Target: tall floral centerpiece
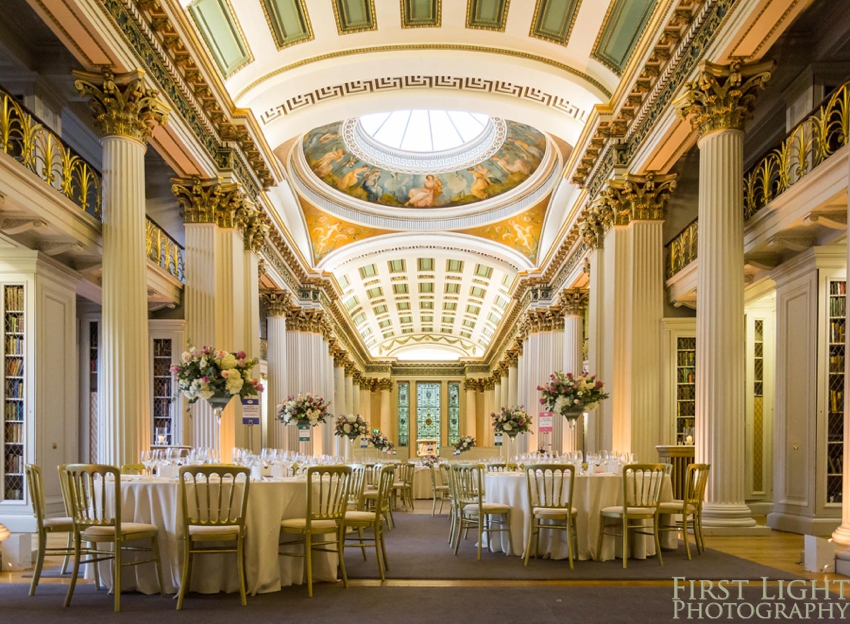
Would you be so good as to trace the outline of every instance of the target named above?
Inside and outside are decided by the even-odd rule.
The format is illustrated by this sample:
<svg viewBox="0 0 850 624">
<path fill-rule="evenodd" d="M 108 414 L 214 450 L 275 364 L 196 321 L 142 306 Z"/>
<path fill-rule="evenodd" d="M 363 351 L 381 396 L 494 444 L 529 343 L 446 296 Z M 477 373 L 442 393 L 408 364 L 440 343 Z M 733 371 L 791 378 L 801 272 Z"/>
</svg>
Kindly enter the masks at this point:
<svg viewBox="0 0 850 624">
<path fill-rule="evenodd" d="M 452 446 L 454 455 L 458 455 L 471 449 L 476 446 L 476 439 L 472 436 L 461 436 Z"/>
<path fill-rule="evenodd" d="M 181 363 L 172 366 L 171 371 L 180 389 L 188 399 L 189 404 L 193 404 L 203 397 L 213 408 L 213 412 L 216 416 L 219 430 L 219 447 L 221 443 L 221 413 L 234 396 L 245 398 L 258 395 L 264 389 L 259 380 L 251 377 L 251 369 L 258 364 L 258 359 L 249 359 L 244 351 L 228 352 L 205 346 L 200 350 L 189 344 L 186 351 L 181 354 Z M 223 449 L 219 448 L 219 458 Z"/>
<path fill-rule="evenodd" d="M 492 423 L 495 433 L 500 434 L 505 434 L 509 436 L 510 443 L 508 451 L 508 457 L 513 456 L 513 445 L 518 434 L 529 432 L 531 425 L 531 419 L 525 410 L 523 405 L 518 407 L 502 407 L 500 412 L 491 414 Z"/>
<path fill-rule="evenodd" d="M 538 388 L 542 395 L 540 402 L 548 411 L 565 416 L 572 428 L 580 415 L 596 408 L 599 402 L 610 396 L 604 391 L 604 384 L 593 375 L 556 372 L 551 375 L 547 384 Z"/>
<path fill-rule="evenodd" d="M 394 451 L 394 446 L 388 437 L 379 431 L 371 433 L 368 441 L 374 448 L 380 452 L 390 454 Z"/>
<path fill-rule="evenodd" d="M 344 443 L 344 454 L 346 459 L 350 458 L 351 450 L 351 444 L 360 437 L 368 434 L 369 430 L 368 423 L 358 414 L 349 414 L 347 415 L 338 417 L 335 423 L 335 428 L 334 435 L 343 439 Z"/>
<path fill-rule="evenodd" d="M 330 415 L 328 411 L 328 404 L 322 397 L 309 394 L 295 396 L 289 395 L 286 400 L 277 406 L 277 419 L 285 425 L 297 425 L 302 455 L 307 453 L 307 445 L 311 439 L 310 430 L 326 420 Z"/>
</svg>

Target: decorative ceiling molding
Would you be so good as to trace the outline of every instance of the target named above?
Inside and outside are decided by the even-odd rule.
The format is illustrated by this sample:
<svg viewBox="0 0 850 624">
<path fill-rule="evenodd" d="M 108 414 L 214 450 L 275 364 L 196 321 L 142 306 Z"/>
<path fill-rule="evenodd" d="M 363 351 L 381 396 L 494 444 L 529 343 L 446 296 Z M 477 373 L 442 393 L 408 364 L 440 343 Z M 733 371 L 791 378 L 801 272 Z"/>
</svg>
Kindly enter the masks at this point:
<svg viewBox="0 0 850 624">
<path fill-rule="evenodd" d="M 317 208 L 308 201 L 302 200 L 301 204 L 305 219 L 311 243 L 314 263 L 318 264 L 328 254 L 352 243 L 390 233 L 390 230 L 382 230 L 342 220 Z"/>
<path fill-rule="evenodd" d="M 580 121 L 586 120 L 588 113 L 562 97 L 548 93 L 536 88 L 524 86 L 505 81 L 484 79 L 475 77 L 431 76 L 417 74 L 401 76 L 376 78 L 368 80 L 356 80 L 334 85 L 323 87 L 287 98 L 283 103 L 272 107 L 260 114 L 260 121 L 266 126 L 277 119 L 315 105 L 339 98 L 389 91 L 412 89 L 436 89 L 457 90 L 491 94 L 513 98 L 551 108 Z"/>
<path fill-rule="evenodd" d="M 350 57 L 354 55 L 380 53 L 430 51 L 458 51 L 500 55 L 529 60 L 545 64 L 585 81 L 609 99 L 612 94 L 608 88 L 592 76 L 556 60 L 535 55 L 516 50 L 491 47 L 460 44 L 433 44 L 399 44 L 365 47 L 341 50 L 314 57 L 299 60 L 272 71 L 251 82 L 234 97 L 234 101 L 239 102 L 247 93 L 268 80 L 292 70 L 312 63 L 325 61 L 340 57 Z M 491 81 L 501 85 L 503 81 Z M 474 77 L 468 80 L 479 80 Z"/>
<path fill-rule="evenodd" d="M 467 6 L 466 27 L 469 29 L 480 29 L 500 32 L 504 32 L 506 25 L 510 3 L 510 0 L 467 0 Z"/>
<path fill-rule="evenodd" d="M 374 0 L 331 0 L 338 33 L 341 35 L 376 30 L 378 27 L 375 12 Z"/>
<path fill-rule="evenodd" d="M 423 1 L 411 0 L 400 0 L 401 8 L 401 25 L 403 29 L 429 27 L 441 27 L 442 0 L 427 0 Z"/>
</svg>

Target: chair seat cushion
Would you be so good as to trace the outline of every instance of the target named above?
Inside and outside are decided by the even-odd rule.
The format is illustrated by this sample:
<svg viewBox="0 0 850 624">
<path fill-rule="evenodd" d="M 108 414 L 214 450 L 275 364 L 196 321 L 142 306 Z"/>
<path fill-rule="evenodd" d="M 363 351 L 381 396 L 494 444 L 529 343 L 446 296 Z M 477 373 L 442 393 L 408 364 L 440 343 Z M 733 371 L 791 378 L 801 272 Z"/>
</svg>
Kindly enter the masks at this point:
<svg viewBox="0 0 850 624">
<path fill-rule="evenodd" d="M 238 536 L 239 530 L 239 526 L 207 526 L 189 525 L 189 532 L 190 536 L 200 541 L 207 540 L 213 541 L 220 540 L 235 540 Z"/>
<path fill-rule="evenodd" d="M 551 508 L 535 507 L 533 510 L 533 515 L 548 518 L 558 518 L 565 519 L 567 516 L 567 508 Z M 570 511 L 570 515 L 574 516 L 577 515 L 577 509 L 573 507 Z"/>
<path fill-rule="evenodd" d="M 158 529 L 155 525 L 142 523 L 123 522 L 120 529 L 122 536 L 131 537 L 135 534 L 151 533 L 158 534 Z M 105 537 L 114 536 L 115 532 L 115 527 L 111 526 L 93 526 L 86 529 L 83 533 L 83 537 Z"/>
<path fill-rule="evenodd" d="M 376 515 L 374 512 L 364 511 L 346 511 L 345 518 L 346 522 L 361 522 L 374 523 L 376 520 Z"/>
<path fill-rule="evenodd" d="M 492 503 L 483 502 L 482 506 L 484 514 L 502 514 L 510 512 L 510 506 L 506 504 Z M 478 505 L 474 503 L 469 503 L 462 508 L 465 513 L 478 513 Z"/>
<path fill-rule="evenodd" d="M 664 513 L 682 513 L 683 509 L 684 501 L 680 500 L 676 500 L 672 501 L 660 503 L 659 510 Z M 696 512 L 695 505 L 687 504 L 687 513 L 692 514 Z"/>
<path fill-rule="evenodd" d="M 654 516 L 655 508 L 634 507 L 628 507 L 626 513 L 631 516 L 641 516 L 650 517 Z M 624 506 L 610 506 L 602 509 L 601 511 L 603 515 L 616 517 L 624 514 Z"/>
<path fill-rule="evenodd" d="M 334 520 L 313 520 L 311 523 L 311 532 L 332 532 L 337 530 L 338 526 L 337 522 Z M 306 518 L 294 518 L 283 520 L 281 523 L 282 528 L 287 529 L 302 530 L 306 530 L 307 520 Z"/>
<path fill-rule="evenodd" d="M 448 491 L 448 489 L 449 489 L 447 485 L 439 485 L 434 488 L 436 492 L 437 491 Z"/>
<path fill-rule="evenodd" d="M 73 519 L 69 517 L 56 517 L 54 518 L 45 518 L 43 521 L 43 525 L 47 528 L 55 530 L 66 530 L 70 531 L 73 530 Z"/>
</svg>

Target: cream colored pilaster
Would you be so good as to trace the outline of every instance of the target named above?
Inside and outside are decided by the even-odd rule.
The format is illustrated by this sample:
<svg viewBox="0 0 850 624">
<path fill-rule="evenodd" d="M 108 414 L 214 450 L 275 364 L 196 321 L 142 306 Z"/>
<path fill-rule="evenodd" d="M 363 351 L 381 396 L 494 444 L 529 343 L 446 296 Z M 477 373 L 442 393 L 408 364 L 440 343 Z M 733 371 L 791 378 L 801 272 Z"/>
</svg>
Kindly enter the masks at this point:
<svg viewBox="0 0 850 624">
<path fill-rule="evenodd" d="M 577 289 L 565 290 L 561 297 L 560 303 L 564 316 L 563 347 L 563 360 L 562 369 L 565 373 L 580 374 L 583 370 L 583 319 L 588 300 L 588 292 Z M 561 441 L 561 451 L 569 451 L 580 449 L 582 444 L 582 432 L 584 424 L 581 419 L 572 428 L 565 422 L 562 427 Z"/>
<path fill-rule="evenodd" d="M 465 401 L 465 411 L 463 421 L 463 426 L 461 427 L 462 435 L 477 436 L 477 393 L 479 385 L 479 379 L 464 379 Z"/>
<path fill-rule="evenodd" d="M 378 386 L 380 390 L 380 430 L 389 437 L 391 428 L 391 402 L 392 380 L 389 378 L 381 378 L 378 382 Z"/>
<path fill-rule="evenodd" d="M 265 390 L 268 394 L 268 410 L 266 427 L 267 433 L 266 438 L 268 446 L 285 449 L 290 447 L 286 438 L 286 429 L 276 418 L 277 406 L 285 400 L 288 394 L 287 377 L 286 313 L 291 301 L 287 292 L 273 292 L 264 295 L 266 303 L 268 338 L 268 386 Z"/>
<path fill-rule="evenodd" d="M 75 72 L 75 87 L 82 96 L 88 98 L 98 128 L 102 134 L 103 158 L 102 201 L 103 205 L 102 248 L 102 337 L 99 394 L 98 462 L 116 465 L 139 461 L 140 451 L 149 447 L 151 440 L 150 386 L 146 260 L 145 170 L 144 159 L 147 141 L 157 124 L 165 124 L 169 108 L 157 98 L 157 92 L 145 87 L 144 72 L 140 70 L 116 76 L 108 70 L 101 73 Z"/>
<path fill-rule="evenodd" d="M 676 104 L 680 114 L 689 118 L 700 136 L 699 207 L 699 260 L 697 280 L 696 395 L 696 462 L 711 464 L 702 521 L 707 532 L 713 529 L 752 530 L 756 524 L 745 502 L 745 343 L 743 220 L 743 124 L 755 98 L 755 93 L 770 77 L 771 64 L 744 66 L 736 61 L 726 67 L 703 62 L 699 81 L 689 84 L 686 92 Z"/>
</svg>

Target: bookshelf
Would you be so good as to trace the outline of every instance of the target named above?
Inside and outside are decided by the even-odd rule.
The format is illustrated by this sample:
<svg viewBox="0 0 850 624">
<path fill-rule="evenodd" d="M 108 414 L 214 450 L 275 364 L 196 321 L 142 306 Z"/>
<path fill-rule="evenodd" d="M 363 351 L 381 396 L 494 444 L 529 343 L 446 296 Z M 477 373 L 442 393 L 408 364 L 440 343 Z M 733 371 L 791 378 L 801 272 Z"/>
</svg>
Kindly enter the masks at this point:
<svg viewBox="0 0 850 624">
<path fill-rule="evenodd" d="M 693 444 L 693 439 L 695 435 L 695 399 L 696 337 L 678 336 L 676 340 L 676 400 L 675 423 L 675 439 L 676 445 Z M 692 440 L 688 443 L 687 436 L 691 436 Z"/>
<path fill-rule="evenodd" d="M 25 302 L 24 285 L 3 285 L 4 342 L 4 456 L 3 495 L 4 500 L 20 501 L 24 500 L 25 424 L 26 407 L 25 402 L 25 320 L 24 316 Z"/>
<path fill-rule="evenodd" d="M 173 378 L 170 369 L 172 362 L 173 341 L 169 338 L 153 338 L 153 345 L 153 413 L 153 444 L 160 445 L 171 445 L 175 444 L 174 435 L 175 430 L 172 410 L 174 393 Z M 164 431 L 164 439 L 157 439 L 157 431 Z"/>
<path fill-rule="evenodd" d="M 843 440 L 844 436 L 844 392 L 846 305 L 846 280 L 829 280 L 828 285 L 828 351 L 826 447 L 826 504 L 837 504 L 842 502 Z"/>
</svg>

